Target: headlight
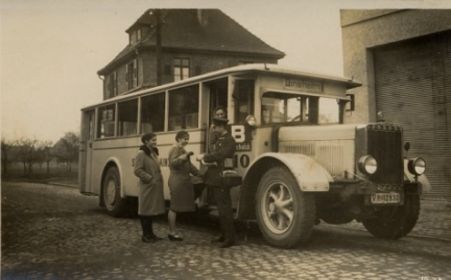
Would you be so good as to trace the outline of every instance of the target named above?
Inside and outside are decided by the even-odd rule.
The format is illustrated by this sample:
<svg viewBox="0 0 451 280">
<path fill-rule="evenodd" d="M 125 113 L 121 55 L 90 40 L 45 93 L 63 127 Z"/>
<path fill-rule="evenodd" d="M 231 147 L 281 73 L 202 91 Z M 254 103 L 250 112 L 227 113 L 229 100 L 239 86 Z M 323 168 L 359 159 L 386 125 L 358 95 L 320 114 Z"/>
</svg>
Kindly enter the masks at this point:
<svg viewBox="0 0 451 280">
<path fill-rule="evenodd" d="M 410 159 L 408 163 L 408 170 L 413 174 L 418 175 L 422 175 L 425 171 L 426 167 L 426 163 L 424 159 L 420 157 L 412 159 Z"/>
<path fill-rule="evenodd" d="M 256 118 L 252 115 L 248 115 L 245 120 L 246 123 L 251 127 L 255 127 L 256 125 Z"/>
<path fill-rule="evenodd" d="M 369 175 L 374 174 L 377 170 L 377 162 L 375 158 L 370 155 L 365 155 L 367 156 L 362 156 L 359 160 L 359 167 L 360 171 L 364 173 Z"/>
</svg>

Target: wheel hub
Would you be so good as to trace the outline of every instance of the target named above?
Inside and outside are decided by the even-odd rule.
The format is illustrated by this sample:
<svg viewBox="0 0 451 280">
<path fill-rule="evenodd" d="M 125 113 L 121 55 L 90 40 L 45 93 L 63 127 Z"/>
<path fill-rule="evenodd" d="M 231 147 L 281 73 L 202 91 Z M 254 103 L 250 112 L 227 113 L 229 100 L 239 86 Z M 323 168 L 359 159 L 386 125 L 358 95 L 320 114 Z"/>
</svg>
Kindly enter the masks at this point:
<svg viewBox="0 0 451 280">
<path fill-rule="evenodd" d="M 264 197 L 265 203 L 262 204 L 264 212 L 262 212 L 267 214 L 264 218 L 269 229 L 274 233 L 281 234 L 287 231 L 290 227 L 292 223 L 294 211 L 293 210 L 293 200 L 292 195 L 287 186 L 280 182 L 275 182 L 268 188 L 266 192 Z"/>
</svg>

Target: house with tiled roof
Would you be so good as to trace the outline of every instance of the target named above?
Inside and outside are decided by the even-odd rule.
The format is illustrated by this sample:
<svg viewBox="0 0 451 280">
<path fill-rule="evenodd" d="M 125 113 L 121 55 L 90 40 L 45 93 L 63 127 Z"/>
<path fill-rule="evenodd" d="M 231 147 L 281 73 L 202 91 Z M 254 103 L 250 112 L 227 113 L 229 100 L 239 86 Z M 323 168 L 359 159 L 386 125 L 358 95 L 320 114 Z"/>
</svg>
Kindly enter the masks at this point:
<svg viewBox="0 0 451 280">
<path fill-rule="evenodd" d="M 110 62 L 97 72 L 104 80 L 104 99 L 131 92 L 144 88 L 152 87 L 220 69 L 246 63 L 275 63 L 286 54 L 270 46 L 224 13 L 217 9 L 149 9 L 135 22 L 126 31 L 129 37 L 129 44 Z"/>
</svg>

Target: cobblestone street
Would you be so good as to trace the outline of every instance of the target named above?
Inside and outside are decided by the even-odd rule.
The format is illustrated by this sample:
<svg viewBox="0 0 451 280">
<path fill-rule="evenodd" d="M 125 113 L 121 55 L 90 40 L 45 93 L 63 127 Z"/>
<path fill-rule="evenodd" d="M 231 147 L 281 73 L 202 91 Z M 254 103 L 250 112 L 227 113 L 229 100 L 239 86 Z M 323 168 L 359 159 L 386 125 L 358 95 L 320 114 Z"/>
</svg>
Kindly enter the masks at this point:
<svg viewBox="0 0 451 280">
<path fill-rule="evenodd" d="M 78 189 L 33 183 L 2 183 L 2 279 L 451 279 L 451 242 L 445 239 L 423 238 L 418 233 L 397 241 L 376 240 L 367 232 L 353 227 L 320 225 L 316 227 L 309 243 L 289 251 L 267 246 L 253 224 L 245 236 L 243 226 L 238 226 L 240 233 L 239 245 L 221 250 L 210 244 L 211 237 L 216 234 L 217 224 L 215 219 L 204 217 L 182 221 L 180 227 L 185 237 L 184 242 L 171 242 L 166 239 L 154 244 L 143 243 L 140 239 L 140 226 L 138 218 L 114 218 L 98 207 L 97 198 L 79 194 Z M 167 235 L 167 218 L 163 217 L 156 222 L 156 233 L 162 237 Z"/>
</svg>

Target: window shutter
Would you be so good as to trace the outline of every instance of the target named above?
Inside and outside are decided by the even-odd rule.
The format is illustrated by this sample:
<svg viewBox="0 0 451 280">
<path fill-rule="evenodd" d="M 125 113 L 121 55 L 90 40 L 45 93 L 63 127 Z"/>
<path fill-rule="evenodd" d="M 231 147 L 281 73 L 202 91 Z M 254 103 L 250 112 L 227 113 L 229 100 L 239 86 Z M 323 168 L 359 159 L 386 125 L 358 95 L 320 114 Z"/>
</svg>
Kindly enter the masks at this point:
<svg viewBox="0 0 451 280">
<path fill-rule="evenodd" d="M 133 83 L 134 87 L 137 87 L 138 85 L 138 74 L 137 59 L 134 59 L 133 62 Z"/>
<path fill-rule="evenodd" d="M 114 71 L 113 74 L 113 96 L 116 96 L 118 93 L 118 84 L 117 71 Z"/>
<path fill-rule="evenodd" d="M 164 66 L 164 74 L 167 75 L 171 75 L 171 66 L 167 64 Z"/>
</svg>

